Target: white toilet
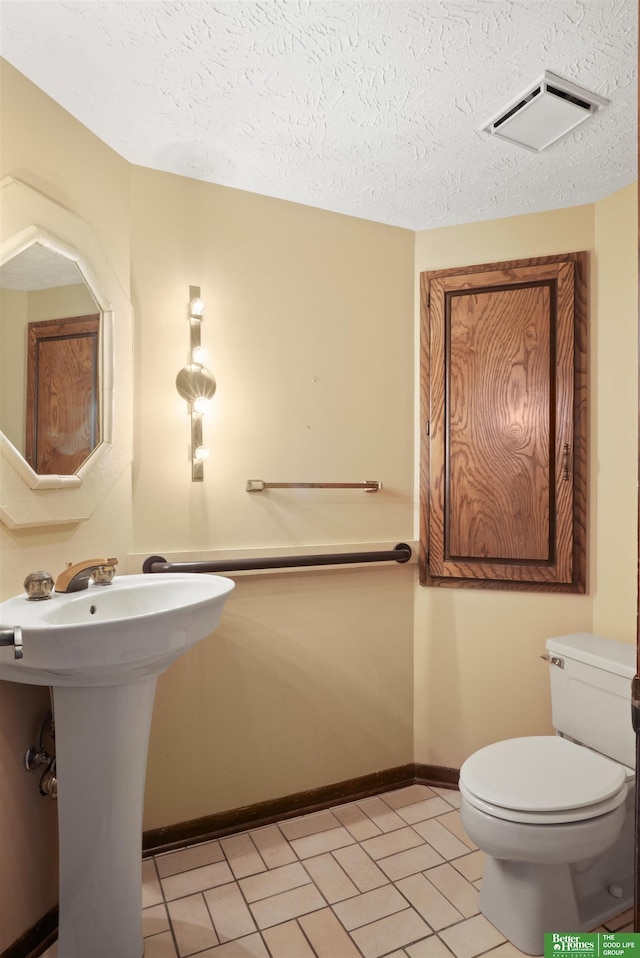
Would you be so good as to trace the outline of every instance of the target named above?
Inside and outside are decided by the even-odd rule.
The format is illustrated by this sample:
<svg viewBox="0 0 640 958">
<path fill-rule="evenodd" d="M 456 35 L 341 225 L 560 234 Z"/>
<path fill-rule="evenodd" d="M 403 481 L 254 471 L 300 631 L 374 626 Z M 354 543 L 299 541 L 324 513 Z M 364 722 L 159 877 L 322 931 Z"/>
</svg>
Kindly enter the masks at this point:
<svg viewBox="0 0 640 958">
<path fill-rule="evenodd" d="M 517 738 L 492 744 L 471 755 L 460 771 L 461 813 L 466 832 L 486 856 L 480 895 L 480 910 L 514 945 L 527 954 L 543 955 L 544 932 L 585 933 L 633 904 L 634 789 L 635 737 L 631 722 L 631 682 L 635 672 L 636 646 L 583 633 L 549 639 L 546 643 L 551 684 L 552 721 L 558 735 Z"/>
</svg>

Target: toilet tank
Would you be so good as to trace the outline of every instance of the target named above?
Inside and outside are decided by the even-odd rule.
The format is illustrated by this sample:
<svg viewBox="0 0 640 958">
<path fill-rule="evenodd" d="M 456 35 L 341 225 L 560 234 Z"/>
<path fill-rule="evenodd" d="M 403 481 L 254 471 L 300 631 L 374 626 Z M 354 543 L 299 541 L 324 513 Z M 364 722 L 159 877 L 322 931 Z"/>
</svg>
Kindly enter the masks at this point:
<svg viewBox="0 0 640 958">
<path fill-rule="evenodd" d="M 548 638 L 546 646 L 550 659 L 549 664 L 553 726 L 560 733 L 624 765 L 635 768 L 635 734 L 632 727 L 631 708 L 631 685 L 636 669 L 636 646 L 585 633 Z M 555 665 L 552 659 L 559 660 Z"/>
</svg>

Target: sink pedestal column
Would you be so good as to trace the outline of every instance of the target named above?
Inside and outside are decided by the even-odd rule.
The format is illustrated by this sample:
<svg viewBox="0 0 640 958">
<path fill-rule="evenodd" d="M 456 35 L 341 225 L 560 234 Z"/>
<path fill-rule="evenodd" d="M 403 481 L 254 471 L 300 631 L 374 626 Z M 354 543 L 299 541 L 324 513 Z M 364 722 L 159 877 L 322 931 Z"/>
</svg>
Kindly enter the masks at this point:
<svg viewBox="0 0 640 958">
<path fill-rule="evenodd" d="M 156 683 L 156 676 L 120 685 L 75 687 L 59 686 L 53 688 L 58 794 L 60 900 L 58 958 L 141 958 L 144 951 L 141 918 L 141 865 L 142 821 L 147 752 Z"/>
</svg>

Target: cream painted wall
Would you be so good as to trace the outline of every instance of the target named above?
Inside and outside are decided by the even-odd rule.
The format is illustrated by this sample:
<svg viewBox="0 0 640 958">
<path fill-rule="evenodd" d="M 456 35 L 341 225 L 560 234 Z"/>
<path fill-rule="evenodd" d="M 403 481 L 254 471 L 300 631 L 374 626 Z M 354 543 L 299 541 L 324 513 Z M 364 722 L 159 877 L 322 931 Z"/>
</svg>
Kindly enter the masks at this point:
<svg viewBox="0 0 640 958">
<path fill-rule="evenodd" d="M 592 417 L 592 440 L 594 455 L 592 482 L 597 497 L 592 507 L 592 546 L 595 564 L 593 599 L 593 629 L 595 633 L 630 642 L 635 641 L 637 577 L 637 466 L 638 462 L 637 425 L 637 346 L 638 342 L 637 189 L 635 184 L 595 204 L 595 221 L 597 248 L 596 292 L 598 321 L 592 338 L 592 374 L 597 398 Z"/>
<path fill-rule="evenodd" d="M 91 223 L 124 289 L 129 288 L 128 164 L 5 62 L 0 60 L 2 165 L 1 175 L 21 179 Z M 37 772 L 28 776 L 21 764 L 26 749 L 33 744 L 40 723 L 49 706 L 48 690 L 0 682 L 0 893 L 0 952 L 13 942 L 57 903 L 57 846 L 54 803 L 39 796 Z M 128 469 L 88 523 L 11 531 L 0 525 L 0 599 L 21 592 L 26 573 L 43 568 L 57 574 L 68 560 L 75 560 L 104 551 L 125 558 L 131 542 L 131 481 Z"/>
<path fill-rule="evenodd" d="M 138 319 L 134 551 L 241 548 L 396 540 L 412 533 L 413 473 L 413 233 L 262 196 L 134 167 L 131 174 L 133 303 Z M 175 389 L 176 373 L 189 359 L 188 285 L 199 285 L 207 307 L 201 335 L 218 385 L 210 418 L 205 419 L 205 440 L 211 450 L 203 484 L 190 482 L 188 408 Z M 244 489 L 249 477 L 275 481 L 383 481 L 385 491 L 374 495 L 351 491 L 278 491 L 250 495 Z"/>
<path fill-rule="evenodd" d="M 637 295 L 635 186 L 599 204 L 420 233 L 416 237 L 416 281 L 420 271 L 581 250 L 590 251 L 590 407 L 588 548 L 589 552 L 588 594 L 584 596 L 535 594 L 417 587 L 415 600 L 414 721 L 416 762 L 457 767 L 476 749 L 497 739 L 551 732 L 546 667 L 539 659 L 547 636 L 596 629 L 628 642 L 635 642 L 635 587 L 637 380 L 636 369 Z M 621 442 L 625 447 L 622 457 L 610 464 L 608 458 Z M 612 418 L 616 418 L 615 436 L 606 435 Z"/>
<path fill-rule="evenodd" d="M 139 553 L 275 548 L 285 552 L 304 545 L 352 552 L 354 544 L 411 538 L 413 515 L 413 233 L 256 195 L 136 168 L 132 170 L 132 274 L 135 311 L 138 319 L 136 437 L 134 488 L 134 552 Z M 151 736 L 145 826 L 151 828 L 327 784 L 412 761 L 412 603 L 415 566 L 238 578 L 220 629 L 161 679 Z M 202 336 L 218 386 L 204 436 L 211 450 L 203 483 L 191 483 L 186 406 L 174 387 L 176 372 L 188 360 L 188 285 L 199 285 L 207 306 Z M 383 492 L 311 490 L 247 494 L 245 486 L 249 477 L 275 481 L 383 481 Z"/>
<path fill-rule="evenodd" d="M 159 679 L 148 760 L 145 828 L 153 828 L 341 781 L 413 761 L 412 698 L 412 603 L 415 567 L 373 568 L 238 578 L 217 632 L 192 650 Z"/>
</svg>

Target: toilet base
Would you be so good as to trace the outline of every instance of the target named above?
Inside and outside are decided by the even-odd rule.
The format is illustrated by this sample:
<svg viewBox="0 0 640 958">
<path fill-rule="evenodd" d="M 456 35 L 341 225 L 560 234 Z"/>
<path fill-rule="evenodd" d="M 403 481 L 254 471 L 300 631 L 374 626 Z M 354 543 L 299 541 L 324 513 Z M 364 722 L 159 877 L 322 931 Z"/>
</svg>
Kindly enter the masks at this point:
<svg viewBox="0 0 640 958">
<path fill-rule="evenodd" d="M 552 932 L 578 933 L 589 932 L 632 906 L 634 877 L 633 862 L 634 819 L 633 812 L 634 790 L 630 790 L 626 803 L 626 814 L 623 831 L 613 847 L 596 859 L 570 865 L 551 865 L 499 859 L 486 854 L 479 902 L 481 913 L 525 954 L 542 955 L 544 950 L 544 934 Z"/>
<path fill-rule="evenodd" d="M 542 955 L 544 951 L 544 933 L 588 933 L 633 904 L 633 862 L 635 790 L 631 787 L 622 806 L 595 820 L 563 825 L 524 825 L 496 818 L 476 809 L 462 795 L 461 816 L 468 835 L 486 855 L 480 897 L 480 910 L 503 934 L 525 954 Z M 591 857 L 575 856 L 581 849 Z M 522 860 L 536 856 L 537 862 Z"/>
<path fill-rule="evenodd" d="M 551 931 L 560 932 L 577 932 L 581 923 L 575 903 L 570 866 L 546 865 L 500 860 L 489 857 L 485 860 L 480 897 L 480 911 L 510 941 L 523 952 L 530 955 L 542 955 L 544 950 L 544 934 Z"/>
</svg>

